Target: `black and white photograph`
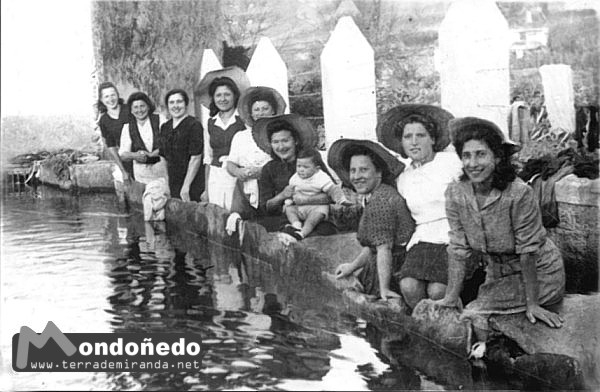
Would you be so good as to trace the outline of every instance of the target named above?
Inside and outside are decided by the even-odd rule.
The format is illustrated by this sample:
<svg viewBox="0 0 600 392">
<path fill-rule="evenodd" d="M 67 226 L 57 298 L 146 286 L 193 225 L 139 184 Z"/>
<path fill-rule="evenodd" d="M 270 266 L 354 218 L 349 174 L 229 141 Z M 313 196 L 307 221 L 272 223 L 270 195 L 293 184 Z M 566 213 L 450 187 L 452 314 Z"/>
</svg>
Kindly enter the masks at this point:
<svg viewBox="0 0 600 392">
<path fill-rule="evenodd" d="M 600 0 L 2 0 L 1 5 L 1 47 L 0 391 L 104 390 L 201 391 L 297 390 L 301 391 L 600 390 L 599 202 L 600 198 Z"/>
</svg>

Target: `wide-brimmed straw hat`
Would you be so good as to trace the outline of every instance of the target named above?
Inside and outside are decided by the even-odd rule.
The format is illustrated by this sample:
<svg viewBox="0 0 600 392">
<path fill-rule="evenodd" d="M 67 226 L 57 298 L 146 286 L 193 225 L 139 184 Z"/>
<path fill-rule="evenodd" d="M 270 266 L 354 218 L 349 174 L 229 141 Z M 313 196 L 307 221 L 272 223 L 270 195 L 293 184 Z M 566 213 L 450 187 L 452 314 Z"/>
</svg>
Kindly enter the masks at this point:
<svg viewBox="0 0 600 392">
<path fill-rule="evenodd" d="M 521 146 L 506 137 L 499 127 L 492 122 L 484 119 L 473 117 L 455 118 L 449 122 L 450 135 L 454 144 L 461 138 L 461 133 L 468 128 L 476 128 L 479 130 L 495 134 L 500 137 L 507 149 L 509 154 L 511 155 L 521 150 Z"/>
<path fill-rule="evenodd" d="M 279 92 L 272 88 L 264 86 L 255 86 L 247 89 L 242 95 L 238 104 L 238 111 L 241 117 L 247 125 L 252 126 L 254 125 L 254 120 L 252 117 L 252 110 L 251 106 L 255 101 L 267 100 L 264 98 L 270 98 L 267 102 L 273 102 L 277 105 L 274 107 L 275 115 L 283 115 L 286 107 L 285 100 Z"/>
<path fill-rule="evenodd" d="M 381 144 L 368 140 L 346 139 L 341 139 L 334 142 L 329 148 L 327 160 L 329 165 L 337 174 L 346 186 L 352 187 L 350 180 L 348 163 L 352 155 L 366 148 L 378 157 L 384 165 L 382 172 L 382 182 L 393 185 L 396 178 L 401 174 L 406 166 L 401 162 Z"/>
<path fill-rule="evenodd" d="M 378 140 L 388 148 L 400 154 L 402 157 L 407 158 L 402 146 L 402 134 L 404 130 L 398 125 L 408 117 L 415 114 L 423 117 L 435 125 L 434 134 L 432 135 L 435 140 L 433 148 L 436 152 L 444 150 L 450 143 L 448 122 L 455 117 L 449 112 L 437 106 L 420 104 L 403 104 L 395 107 L 389 110 L 381 117 L 376 130 Z"/>
<path fill-rule="evenodd" d="M 277 122 L 283 123 L 279 130 L 288 130 L 294 132 L 300 140 L 300 142 L 303 148 L 310 147 L 314 148 L 316 146 L 318 139 L 316 132 L 309 120 L 308 120 L 297 114 L 286 114 L 276 116 L 257 119 L 252 128 L 252 134 L 255 141 L 260 148 L 267 153 L 271 155 L 271 145 L 269 136 L 267 130 L 270 124 Z"/>
<path fill-rule="evenodd" d="M 194 91 L 196 98 L 200 101 L 202 105 L 208 108 L 210 105 L 212 98 L 209 93 L 209 89 L 212 82 L 216 79 L 222 77 L 226 77 L 232 80 L 238 88 L 242 95 L 249 86 L 250 88 L 250 82 L 245 72 L 240 68 L 236 66 L 231 66 L 224 68 L 209 72 L 198 83 Z"/>
</svg>

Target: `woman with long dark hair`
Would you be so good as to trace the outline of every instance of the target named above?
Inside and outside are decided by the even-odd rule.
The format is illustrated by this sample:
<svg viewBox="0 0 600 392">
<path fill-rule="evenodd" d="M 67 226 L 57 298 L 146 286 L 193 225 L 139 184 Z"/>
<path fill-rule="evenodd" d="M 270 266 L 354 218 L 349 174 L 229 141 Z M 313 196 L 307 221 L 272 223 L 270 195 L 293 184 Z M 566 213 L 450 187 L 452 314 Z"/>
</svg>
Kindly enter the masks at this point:
<svg viewBox="0 0 600 392">
<path fill-rule="evenodd" d="M 437 302 L 443 306 L 461 307 L 459 296 L 468 263 L 474 253 L 480 254 L 487 263 L 485 282 L 480 286 L 477 298 L 466 306 L 464 313 L 472 322 L 477 337 L 484 346 L 489 330 L 487 321 L 490 314 L 508 314 L 524 312 L 530 322 L 542 321 L 551 327 L 561 328 L 563 321 L 558 315 L 542 307 L 558 303 L 563 297 L 565 285 L 565 272 L 560 251 L 548 236 L 543 226 L 539 206 L 530 187 L 516 176 L 516 172 L 510 161 L 510 156 L 518 150 L 517 146 L 505 138 L 501 130 L 492 122 L 478 118 L 468 117 L 449 121 L 454 146 L 459 157 L 462 161 L 464 173 L 459 182 L 450 184 L 446 192 L 446 210 L 450 226 L 449 263 L 449 278 L 446 296 Z"/>
</svg>

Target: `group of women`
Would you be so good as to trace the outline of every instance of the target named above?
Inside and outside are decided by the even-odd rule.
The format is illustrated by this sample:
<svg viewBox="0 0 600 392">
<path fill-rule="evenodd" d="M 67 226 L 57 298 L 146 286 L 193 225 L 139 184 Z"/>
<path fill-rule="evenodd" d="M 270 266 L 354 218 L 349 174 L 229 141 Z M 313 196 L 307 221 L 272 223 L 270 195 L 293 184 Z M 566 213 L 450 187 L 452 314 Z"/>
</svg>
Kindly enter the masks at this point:
<svg viewBox="0 0 600 392">
<path fill-rule="evenodd" d="M 359 195 L 363 208 L 357 233 L 362 250 L 351 262 L 339 265 L 335 273 L 339 279 L 355 274 L 365 293 L 384 300 L 402 297 L 411 309 L 427 297 L 444 306 L 463 308 L 460 296 L 464 281 L 477 266 L 485 264 L 486 276 L 475 300 L 467 304 L 463 312 L 470 318 L 479 339 L 485 341 L 489 314 L 525 312 L 531 323 L 540 320 L 552 327 L 560 327 L 563 321 L 558 315 L 543 307 L 560 301 L 564 293 L 565 277 L 561 253 L 548 237 L 542 224 L 540 211 L 531 189 L 516 176 L 511 157 L 518 149 L 494 123 L 471 117 L 455 119 L 446 110 L 430 105 L 401 105 L 384 114 L 377 128 L 378 143 L 365 140 L 341 139 L 332 144 L 328 153 L 328 163 L 342 181 Z M 188 201 L 204 199 L 239 214 L 241 219 L 254 219 L 272 231 L 278 229 L 286 220 L 282 212 L 285 200 L 292 199 L 296 205 L 332 203 L 326 194 L 310 196 L 295 195 L 289 181 L 295 172 L 297 155 L 303 148 L 316 146 L 317 136 L 310 122 L 299 115 L 285 113 L 285 103 L 278 91 L 265 87 L 250 87 L 238 68 L 226 68 L 206 75 L 197 91 L 203 104 L 209 108 L 208 145 L 204 147 L 203 130 L 198 121 L 186 112 L 190 100 L 184 90 L 171 90 L 164 99 L 171 119 L 162 124 L 149 98 L 144 93 L 134 93 L 124 105 L 113 85 L 105 82 L 100 89 L 100 107 L 105 109 L 100 125 L 107 147 L 127 181 L 130 177 L 122 162 L 133 161 L 133 174 L 138 181 L 146 182 L 157 176 L 167 176 L 172 196 Z M 331 222 L 322 222 L 313 232 L 320 235 L 336 232 Z M 206 171 L 201 170 L 203 152 Z"/>
</svg>

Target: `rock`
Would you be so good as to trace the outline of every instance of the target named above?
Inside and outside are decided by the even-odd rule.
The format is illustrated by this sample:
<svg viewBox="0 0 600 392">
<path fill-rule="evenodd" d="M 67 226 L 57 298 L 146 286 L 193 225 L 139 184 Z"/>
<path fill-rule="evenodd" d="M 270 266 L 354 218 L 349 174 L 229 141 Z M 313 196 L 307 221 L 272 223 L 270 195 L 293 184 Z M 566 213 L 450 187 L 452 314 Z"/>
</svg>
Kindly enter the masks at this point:
<svg viewBox="0 0 600 392">
<path fill-rule="evenodd" d="M 564 320 L 563 328 L 553 329 L 539 321 L 533 325 L 527 320 L 524 313 L 509 315 L 495 315 L 490 318 L 490 327 L 513 340 L 528 354 L 542 353 L 561 354 L 577 359 L 581 367 L 587 387 L 600 386 L 600 348 L 598 332 L 600 324 L 600 294 L 596 293 L 592 295 L 567 295 L 563 301 L 551 309 L 558 312 Z"/>
<path fill-rule="evenodd" d="M 543 353 L 535 353 L 537 354 L 524 355 L 516 359 L 514 363 L 514 369 L 520 377 L 522 381 L 521 389 L 532 390 L 541 390 L 550 388 L 555 389 L 578 390 L 584 389 L 583 373 L 578 361 L 566 355 Z"/>
<path fill-rule="evenodd" d="M 458 352 L 466 355 L 469 351 L 470 334 L 471 332 L 469 323 L 460 319 L 461 314 L 457 309 L 436 305 L 433 300 L 425 299 L 418 303 L 415 307 L 412 313 L 412 317 L 422 325 L 422 332 L 426 333 L 428 337 L 440 344 L 449 347 Z"/>
</svg>

